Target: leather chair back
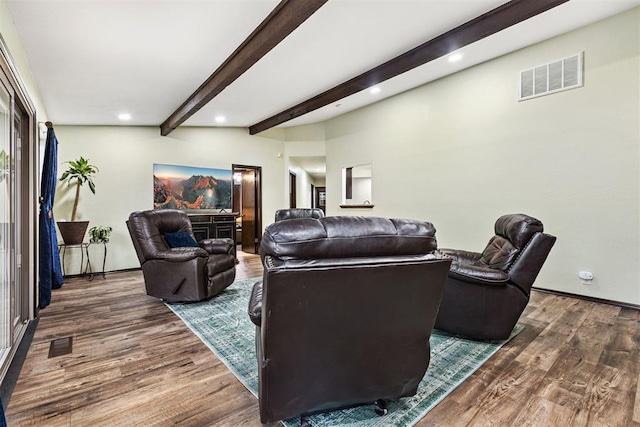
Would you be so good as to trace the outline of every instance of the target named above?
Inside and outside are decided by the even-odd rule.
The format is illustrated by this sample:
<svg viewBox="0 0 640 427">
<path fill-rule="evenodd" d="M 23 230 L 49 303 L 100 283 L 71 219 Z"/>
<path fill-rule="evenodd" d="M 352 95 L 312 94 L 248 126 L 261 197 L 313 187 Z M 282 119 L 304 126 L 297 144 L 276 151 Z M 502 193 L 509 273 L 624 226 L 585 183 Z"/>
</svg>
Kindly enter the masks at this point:
<svg viewBox="0 0 640 427">
<path fill-rule="evenodd" d="M 272 223 L 265 231 L 261 247 L 264 264 L 263 282 L 255 285 L 249 309 L 252 319 L 258 326 L 257 335 L 260 411 L 262 422 L 270 422 L 305 413 L 414 395 L 431 359 L 429 341 L 451 261 L 434 252 L 436 248 L 435 229 L 429 222 L 366 217 L 328 217 L 319 219 L 304 218 Z"/>
<path fill-rule="evenodd" d="M 192 234 L 192 226 L 187 214 L 183 211 L 166 209 L 133 212 L 130 216 L 128 223 L 129 230 L 141 264 L 148 260 L 156 258 L 158 251 L 165 251 L 169 248 L 161 234 L 169 232 L 187 232 Z"/>
<path fill-rule="evenodd" d="M 535 234 L 543 231 L 543 226 L 540 221 L 532 217 L 522 214 L 512 214 L 508 215 L 504 215 L 497 220 L 495 224 L 495 236 L 491 238 L 488 244 L 481 254 L 480 261 L 488 267 L 504 271 L 508 271 L 512 264 L 526 244 L 530 241 L 531 237 Z"/>
<path fill-rule="evenodd" d="M 281 209 L 276 211 L 275 216 L 275 222 L 276 222 L 288 219 L 303 218 L 313 218 L 317 219 L 325 217 L 323 210 L 316 208 L 290 208 L 288 209 Z"/>
<path fill-rule="evenodd" d="M 350 216 L 342 217 L 326 217 L 319 220 L 308 218 L 295 219 L 287 223 L 277 222 L 270 225 L 264 233 L 261 248 L 261 255 L 270 255 L 281 260 L 292 259 L 310 259 L 351 257 L 409 255 L 432 253 L 437 247 L 435 229 L 431 223 L 411 220 Z"/>
</svg>

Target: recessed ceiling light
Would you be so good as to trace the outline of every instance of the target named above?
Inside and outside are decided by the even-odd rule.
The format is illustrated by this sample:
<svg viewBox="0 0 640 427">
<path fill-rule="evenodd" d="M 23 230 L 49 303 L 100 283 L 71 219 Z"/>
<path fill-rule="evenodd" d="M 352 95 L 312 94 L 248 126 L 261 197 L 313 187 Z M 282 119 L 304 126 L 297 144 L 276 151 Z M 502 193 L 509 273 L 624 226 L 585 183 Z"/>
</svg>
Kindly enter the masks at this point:
<svg viewBox="0 0 640 427">
<path fill-rule="evenodd" d="M 132 118 L 130 114 L 126 113 L 122 113 L 118 115 L 118 117 L 119 119 L 125 121 L 130 120 Z"/>
<path fill-rule="evenodd" d="M 375 86 L 377 87 L 373 87 L 370 89 L 370 93 L 372 94 L 376 94 L 380 92 L 381 91 L 380 87 L 379 87 Z"/>
<path fill-rule="evenodd" d="M 215 119 L 214 119 L 216 123 L 224 123 L 226 121 L 226 117 L 222 116 L 223 115 L 220 115 L 216 116 Z"/>
<path fill-rule="evenodd" d="M 462 54 L 456 53 L 458 54 L 453 54 L 449 56 L 449 62 L 456 62 L 462 59 Z"/>
</svg>

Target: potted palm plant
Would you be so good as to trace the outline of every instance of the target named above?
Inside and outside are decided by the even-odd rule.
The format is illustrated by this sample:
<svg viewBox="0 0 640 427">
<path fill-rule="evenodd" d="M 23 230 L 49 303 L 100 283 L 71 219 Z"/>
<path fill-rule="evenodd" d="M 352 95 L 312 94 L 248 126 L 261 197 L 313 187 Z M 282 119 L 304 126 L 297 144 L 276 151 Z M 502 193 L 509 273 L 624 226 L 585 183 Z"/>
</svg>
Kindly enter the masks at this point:
<svg viewBox="0 0 640 427">
<path fill-rule="evenodd" d="M 63 239 L 66 244 L 82 244 L 89 221 L 75 221 L 81 188 L 86 182 L 90 190 L 95 195 L 95 185 L 93 181 L 93 176 L 99 171 L 96 166 L 89 164 L 88 160 L 80 156 L 77 160 L 67 162 L 70 166 L 61 176 L 60 181 L 69 183 L 67 185 L 76 185 L 75 197 L 70 221 L 58 221 L 57 224 Z"/>
</svg>

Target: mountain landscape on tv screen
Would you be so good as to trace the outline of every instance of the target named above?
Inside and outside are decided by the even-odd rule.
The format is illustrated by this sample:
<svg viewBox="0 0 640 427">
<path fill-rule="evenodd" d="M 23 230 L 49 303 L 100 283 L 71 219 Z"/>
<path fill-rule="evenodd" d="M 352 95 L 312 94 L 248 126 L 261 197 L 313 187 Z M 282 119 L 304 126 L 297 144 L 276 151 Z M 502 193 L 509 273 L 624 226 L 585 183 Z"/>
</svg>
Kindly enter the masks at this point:
<svg viewBox="0 0 640 427">
<path fill-rule="evenodd" d="M 208 210 L 231 209 L 232 205 L 232 184 L 230 180 L 222 180 L 210 176 L 194 175 L 187 179 L 179 178 L 159 178 L 154 173 L 154 209 L 160 209 L 165 208 L 170 209 L 193 210 Z"/>
</svg>

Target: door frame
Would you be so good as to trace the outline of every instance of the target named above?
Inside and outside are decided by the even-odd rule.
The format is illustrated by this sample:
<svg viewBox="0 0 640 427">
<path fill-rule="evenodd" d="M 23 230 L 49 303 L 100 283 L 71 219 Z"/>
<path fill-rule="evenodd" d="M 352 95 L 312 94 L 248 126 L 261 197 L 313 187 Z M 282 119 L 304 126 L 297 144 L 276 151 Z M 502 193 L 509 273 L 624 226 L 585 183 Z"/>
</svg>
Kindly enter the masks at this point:
<svg viewBox="0 0 640 427">
<path fill-rule="evenodd" d="M 297 177 L 296 173 L 295 173 L 290 170 L 289 171 L 289 208 L 296 208 L 297 206 Z"/>
<path fill-rule="evenodd" d="M 326 216 L 326 186 L 316 186 L 315 189 L 314 193 L 312 196 L 314 199 L 314 207 L 317 208 L 322 209 Z M 320 200 L 320 193 L 325 193 L 325 205 L 321 207 Z"/>
<path fill-rule="evenodd" d="M 256 179 L 255 184 L 256 192 L 255 211 L 256 233 L 256 253 L 259 253 L 259 249 L 262 237 L 262 167 L 258 166 L 237 164 L 233 163 L 232 166 L 232 177 L 235 172 L 240 172 L 250 170 L 254 170 Z"/>
<path fill-rule="evenodd" d="M 314 184 L 310 184 L 311 206 L 311 208 L 315 208 L 315 186 Z"/>
</svg>

